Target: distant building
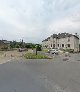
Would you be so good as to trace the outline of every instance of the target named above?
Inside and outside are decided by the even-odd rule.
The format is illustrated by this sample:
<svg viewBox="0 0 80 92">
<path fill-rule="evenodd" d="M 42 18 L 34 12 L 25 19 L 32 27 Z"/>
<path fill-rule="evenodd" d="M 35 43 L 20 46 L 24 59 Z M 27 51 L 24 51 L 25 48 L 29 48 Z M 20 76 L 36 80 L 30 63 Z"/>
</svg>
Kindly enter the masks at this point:
<svg viewBox="0 0 80 92">
<path fill-rule="evenodd" d="M 55 48 L 60 49 L 72 49 L 76 52 L 79 51 L 79 38 L 77 34 L 73 35 L 68 33 L 61 33 L 57 34 L 54 34 L 49 37 L 46 39 L 42 41 L 42 47 L 45 48 L 52 48 L 57 49 Z"/>
</svg>

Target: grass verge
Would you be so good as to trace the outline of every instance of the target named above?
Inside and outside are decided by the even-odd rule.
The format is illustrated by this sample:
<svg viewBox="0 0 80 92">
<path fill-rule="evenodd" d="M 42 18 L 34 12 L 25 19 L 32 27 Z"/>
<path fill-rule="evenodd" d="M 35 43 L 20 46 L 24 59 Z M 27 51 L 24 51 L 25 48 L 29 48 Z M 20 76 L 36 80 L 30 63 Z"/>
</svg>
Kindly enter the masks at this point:
<svg viewBox="0 0 80 92">
<path fill-rule="evenodd" d="M 46 53 L 47 51 L 48 53 L 48 49 L 43 49 L 42 51 Z"/>
<path fill-rule="evenodd" d="M 27 55 L 26 53 L 24 57 L 27 59 L 51 59 L 51 58 L 45 55 L 41 55 L 39 54 L 37 55 L 29 53 Z"/>
</svg>

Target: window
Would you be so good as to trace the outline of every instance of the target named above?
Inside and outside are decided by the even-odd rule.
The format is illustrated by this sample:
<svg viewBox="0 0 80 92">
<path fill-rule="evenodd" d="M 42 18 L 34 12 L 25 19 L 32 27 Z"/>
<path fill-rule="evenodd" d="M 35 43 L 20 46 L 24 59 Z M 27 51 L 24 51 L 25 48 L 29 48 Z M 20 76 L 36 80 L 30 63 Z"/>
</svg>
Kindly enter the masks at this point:
<svg viewBox="0 0 80 92">
<path fill-rule="evenodd" d="M 53 44 L 53 48 L 55 48 L 55 44 Z"/>
<path fill-rule="evenodd" d="M 52 48 L 52 43 L 51 46 Z"/>
<path fill-rule="evenodd" d="M 59 43 L 58 46 L 59 48 Z"/>
<path fill-rule="evenodd" d="M 70 36 L 68 39 L 68 42 L 70 42 Z"/>
<path fill-rule="evenodd" d="M 64 44 L 62 44 L 62 47 L 64 47 Z"/>
<path fill-rule="evenodd" d="M 68 47 L 70 47 L 70 44 L 68 44 Z"/>
</svg>

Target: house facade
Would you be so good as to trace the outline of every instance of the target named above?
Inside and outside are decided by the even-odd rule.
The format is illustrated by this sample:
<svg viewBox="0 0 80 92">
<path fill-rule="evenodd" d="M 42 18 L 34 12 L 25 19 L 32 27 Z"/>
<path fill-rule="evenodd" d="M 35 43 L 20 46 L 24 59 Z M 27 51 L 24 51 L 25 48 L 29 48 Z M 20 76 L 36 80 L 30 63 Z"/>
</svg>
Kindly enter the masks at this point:
<svg viewBox="0 0 80 92">
<path fill-rule="evenodd" d="M 42 41 L 42 47 L 45 48 L 50 48 L 48 49 L 52 48 L 57 49 L 62 49 L 66 50 L 67 49 L 71 49 L 75 51 L 75 52 L 79 51 L 79 36 L 78 38 L 77 34 L 73 35 L 68 33 L 60 33 L 62 34 L 58 33 L 60 34 L 54 34 L 49 37 L 46 39 Z"/>
</svg>

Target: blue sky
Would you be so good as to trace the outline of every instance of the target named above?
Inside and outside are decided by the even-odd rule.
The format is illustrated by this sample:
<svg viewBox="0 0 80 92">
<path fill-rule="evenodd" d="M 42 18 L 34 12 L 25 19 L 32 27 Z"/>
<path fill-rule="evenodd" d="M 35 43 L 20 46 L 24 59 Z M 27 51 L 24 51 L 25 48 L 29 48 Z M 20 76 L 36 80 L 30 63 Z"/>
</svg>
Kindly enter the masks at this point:
<svg viewBox="0 0 80 92">
<path fill-rule="evenodd" d="M 19 41 L 20 39 L 24 39 L 24 41 L 28 42 L 39 43 L 44 39 L 54 33 L 65 32 L 67 32 L 75 34 L 77 32 L 80 36 L 80 0 L 0 0 L 0 39 L 15 40 Z"/>
</svg>

